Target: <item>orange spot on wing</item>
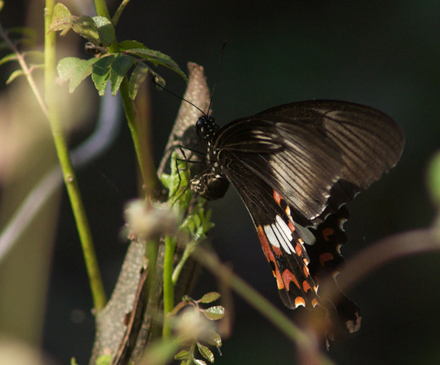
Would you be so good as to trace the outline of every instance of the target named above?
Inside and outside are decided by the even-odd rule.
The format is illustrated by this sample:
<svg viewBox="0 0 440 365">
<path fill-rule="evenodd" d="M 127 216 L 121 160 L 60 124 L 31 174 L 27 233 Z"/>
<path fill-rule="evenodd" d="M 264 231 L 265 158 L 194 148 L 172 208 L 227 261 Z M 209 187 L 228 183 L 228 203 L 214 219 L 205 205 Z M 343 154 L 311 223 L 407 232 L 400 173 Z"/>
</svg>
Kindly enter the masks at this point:
<svg viewBox="0 0 440 365">
<path fill-rule="evenodd" d="M 305 280 L 303 282 L 303 289 L 306 293 L 308 290 L 312 290 L 312 289 L 309 283 Z"/>
<path fill-rule="evenodd" d="M 306 304 L 304 298 L 303 298 L 299 296 L 295 298 L 295 307 L 302 306 L 304 306 L 305 308 Z"/>
<path fill-rule="evenodd" d="M 334 256 L 330 253 L 326 252 L 328 253 L 324 253 L 319 256 L 319 260 L 322 267 L 326 266 L 325 265 L 325 262 L 330 261 L 334 259 Z"/>
<path fill-rule="evenodd" d="M 289 228 L 293 233 L 296 229 L 292 222 L 290 221 L 289 220 L 288 225 Z"/>
<path fill-rule="evenodd" d="M 315 297 L 312 301 L 312 306 L 315 307 L 318 305 L 318 302 L 316 298 Z"/>
<path fill-rule="evenodd" d="M 334 233 L 334 229 L 328 227 L 326 228 L 322 231 L 322 235 L 325 241 L 329 241 L 329 236 L 333 235 Z"/>
<path fill-rule="evenodd" d="M 298 242 L 295 246 L 295 251 L 298 256 L 301 256 L 303 252 L 303 248 L 301 244 L 299 243 Z"/>
<path fill-rule="evenodd" d="M 281 202 L 283 198 L 282 197 L 277 191 L 273 190 L 273 197 L 277 204 L 280 205 L 281 205 Z"/>
<path fill-rule="evenodd" d="M 303 266 L 303 270 L 305 277 L 308 277 L 309 275 L 309 271 L 307 266 Z"/>
</svg>

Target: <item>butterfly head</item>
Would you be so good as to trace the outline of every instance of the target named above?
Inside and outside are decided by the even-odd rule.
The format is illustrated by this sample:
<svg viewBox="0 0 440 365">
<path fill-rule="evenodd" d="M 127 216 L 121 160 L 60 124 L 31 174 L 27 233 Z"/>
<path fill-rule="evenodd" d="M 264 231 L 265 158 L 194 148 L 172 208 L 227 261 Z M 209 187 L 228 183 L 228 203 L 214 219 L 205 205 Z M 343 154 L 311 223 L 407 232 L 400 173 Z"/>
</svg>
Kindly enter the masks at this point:
<svg viewBox="0 0 440 365">
<path fill-rule="evenodd" d="M 217 132 L 219 128 L 219 127 L 215 122 L 214 118 L 212 116 L 208 115 L 203 115 L 203 116 L 199 118 L 196 124 L 196 128 L 198 136 L 204 140 L 206 142 L 211 142 L 216 131 Z"/>
</svg>

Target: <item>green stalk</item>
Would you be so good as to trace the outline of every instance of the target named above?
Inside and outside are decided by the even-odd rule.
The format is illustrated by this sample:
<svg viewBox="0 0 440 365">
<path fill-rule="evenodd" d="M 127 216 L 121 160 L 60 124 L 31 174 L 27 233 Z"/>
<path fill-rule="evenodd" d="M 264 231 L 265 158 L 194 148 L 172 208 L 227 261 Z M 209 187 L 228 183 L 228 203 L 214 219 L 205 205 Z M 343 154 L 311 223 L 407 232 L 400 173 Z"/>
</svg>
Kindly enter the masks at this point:
<svg viewBox="0 0 440 365">
<path fill-rule="evenodd" d="M 56 33 L 49 30 L 52 19 L 55 0 L 46 0 L 45 17 L 45 39 L 44 52 L 45 56 L 44 65 L 44 74 L 45 96 L 49 114 L 48 118 L 58 157 L 62 170 L 64 180 L 67 190 L 75 220 L 80 239 L 91 288 L 95 310 L 98 312 L 102 310 L 106 303 L 106 298 L 99 270 L 90 230 L 75 174 L 73 169 L 64 135 L 57 105 L 55 85 L 56 55 Z"/>
<path fill-rule="evenodd" d="M 263 315 L 300 348 L 307 351 L 307 349 L 313 351 L 313 344 L 307 335 L 300 329 L 276 307 L 243 280 L 232 272 L 231 270 L 220 262 L 217 257 L 201 247 L 197 247 L 192 256 L 203 266 L 209 270 L 229 286 L 239 295 Z M 321 364 L 333 364 L 325 355 L 319 354 L 319 359 Z"/>
<path fill-rule="evenodd" d="M 160 191 L 161 184 L 158 178 L 151 152 L 147 145 L 143 135 L 140 132 L 141 122 L 135 106 L 133 100 L 130 99 L 128 90 L 129 88 L 127 77 L 123 79 L 120 90 L 121 95 L 125 112 L 132 138 L 138 163 L 139 165 L 142 181 L 142 187 L 147 198 L 154 196 L 156 192 Z M 98 15 L 106 17 L 111 21 L 110 15 L 105 0 L 95 0 L 95 6 Z M 119 52 L 119 46 L 116 38 L 108 50 L 111 53 L 115 53 Z M 118 14 L 118 18 L 123 9 L 123 7 Z"/>
<path fill-rule="evenodd" d="M 171 334 L 171 330 L 170 321 L 166 316 L 174 309 L 174 287 L 172 279 L 173 269 L 173 262 L 175 249 L 176 245 L 176 241 L 172 238 L 166 235 L 165 240 L 164 269 L 163 270 L 163 301 L 164 313 L 163 338 L 169 338 Z"/>
</svg>

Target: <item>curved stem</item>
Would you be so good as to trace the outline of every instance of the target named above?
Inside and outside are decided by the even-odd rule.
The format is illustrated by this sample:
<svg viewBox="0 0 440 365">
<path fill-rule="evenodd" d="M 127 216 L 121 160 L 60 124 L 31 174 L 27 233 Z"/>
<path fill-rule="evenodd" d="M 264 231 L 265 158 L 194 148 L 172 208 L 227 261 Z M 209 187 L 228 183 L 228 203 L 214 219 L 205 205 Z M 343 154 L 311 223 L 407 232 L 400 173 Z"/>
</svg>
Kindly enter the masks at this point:
<svg viewBox="0 0 440 365">
<path fill-rule="evenodd" d="M 45 39 L 44 81 L 46 102 L 48 106 L 49 120 L 51 130 L 60 164 L 62 169 L 63 175 L 79 235 L 90 283 L 94 304 L 94 308 L 98 312 L 104 308 L 106 302 L 106 298 L 99 270 L 91 234 L 76 177 L 71 162 L 61 123 L 57 106 L 55 84 L 56 56 L 56 33 L 49 30 L 52 19 L 55 0 L 46 0 L 45 17 Z"/>
</svg>

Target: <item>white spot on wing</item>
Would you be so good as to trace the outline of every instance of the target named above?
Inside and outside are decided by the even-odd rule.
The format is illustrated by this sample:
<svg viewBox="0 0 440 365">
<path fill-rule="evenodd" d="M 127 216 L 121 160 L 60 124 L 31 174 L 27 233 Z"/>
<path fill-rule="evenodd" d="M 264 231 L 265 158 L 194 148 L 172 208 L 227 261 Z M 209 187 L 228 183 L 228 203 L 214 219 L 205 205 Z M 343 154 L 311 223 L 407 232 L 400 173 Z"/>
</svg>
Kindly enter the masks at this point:
<svg viewBox="0 0 440 365">
<path fill-rule="evenodd" d="M 264 226 L 264 230 L 269 241 L 273 245 L 277 247 L 281 246 L 287 253 L 292 254 L 294 250 L 291 244 L 292 238 L 292 233 L 289 227 L 284 221 L 281 216 L 277 215 L 275 224 Z"/>
</svg>

